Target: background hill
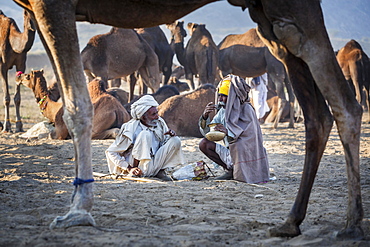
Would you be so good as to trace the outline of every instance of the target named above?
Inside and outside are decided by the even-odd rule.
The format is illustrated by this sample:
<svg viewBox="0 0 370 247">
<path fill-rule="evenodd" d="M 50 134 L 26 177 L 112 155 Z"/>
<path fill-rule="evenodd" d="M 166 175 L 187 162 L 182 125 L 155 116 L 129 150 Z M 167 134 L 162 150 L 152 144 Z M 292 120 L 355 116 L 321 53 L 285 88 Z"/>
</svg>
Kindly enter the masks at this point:
<svg viewBox="0 0 370 247">
<path fill-rule="evenodd" d="M 322 0 L 322 6 L 325 22 L 334 50 L 338 50 L 346 44 L 351 39 L 355 39 L 360 43 L 367 54 L 370 55 L 370 28 L 367 26 L 370 22 L 370 0 Z M 217 45 L 227 34 L 238 34 L 243 33 L 252 28 L 256 27 L 256 24 L 251 20 L 247 11 L 243 11 L 239 8 L 232 6 L 225 1 L 212 3 L 182 18 L 186 23 L 191 22 L 206 24 L 206 28 L 210 31 Z M 77 25 L 81 51 L 85 46 L 89 39 L 95 35 L 108 32 L 111 27 L 103 25 L 86 23 L 78 23 Z M 37 69 L 42 67 L 49 66 L 42 43 L 37 35 L 34 45 L 29 54 L 27 63 L 29 68 L 33 68 Z M 1 0 L 0 9 L 9 17 L 15 19 L 20 29 L 23 30 L 23 12 L 21 8 L 12 1 Z M 163 24 L 161 27 L 164 31 L 168 39 L 170 38 L 170 33 Z"/>
</svg>

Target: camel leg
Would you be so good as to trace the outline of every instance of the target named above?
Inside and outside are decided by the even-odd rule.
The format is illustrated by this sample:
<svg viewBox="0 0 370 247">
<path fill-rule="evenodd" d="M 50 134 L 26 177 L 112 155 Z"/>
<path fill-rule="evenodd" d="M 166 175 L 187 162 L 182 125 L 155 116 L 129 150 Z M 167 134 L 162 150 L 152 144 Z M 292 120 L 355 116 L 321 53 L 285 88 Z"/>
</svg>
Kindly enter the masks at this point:
<svg viewBox="0 0 370 247">
<path fill-rule="evenodd" d="M 10 116 L 9 112 L 10 100 L 9 88 L 8 83 L 8 74 L 7 76 L 8 71 L 6 67 L 4 65 L 1 69 L 0 76 L 1 76 L 0 80 L 2 81 L 2 84 L 4 96 L 4 102 L 3 100 L 5 111 L 5 116 L 3 128 L 2 132 L 12 132 L 11 127 Z"/>
<path fill-rule="evenodd" d="M 62 91 L 62 98 L 64 105 L 64 114 L 63 118 L 67 126 L 73 140 L 75 153 L 76 178 L 74 182 L 75 190 L 72 199 L 72 204 L 68 213 L 64 216 L 58 217 L 50 224 L 50 228 L 63 228 L 80 225 L 96 225 L 90 213 L 93 205 L 93 179 L 91 163 L 91 135 L 93 107 L 88 92 L 83 72 L 82 64 L 78 44 L 74 41 L 78 40 L 75 22 L 75 10 L 73 5 L 68 2 L 61 2 L 56 6 L 53 1 L 35 1 L 30 3 L 33 10 L 38 9 L 34 13 L 34 19 L 36 21 L 38 32 L 48 54 L 54 69 L 58 83 L 61 87 Z M 63 20 L 63 24 L 64 28 L 60 28 L 60 20 Z M 64 57 L 69 59 L 60 59 Z"/>
<path fill-rule="evenodd" d="M 259 1 L 250 13 L 252 18 L 259 24 L 258 28 L 262 36 L 271 42 L 266 43 L 275 56 L 280 57 L 287 67 L 289 76 L 305 116 L 306 134 L 306 154 L 301 186 L 296 201 L 286 222 L 288 230 L 284 232 L 288 235 L 290 230 L 299 234 L 298 230 L 292 227 L 297 227 L 304 218 L 311 185 L 330 131 L 329 125 L 329 118 L 324 108 L 323 96 L 330 106 L 337 126 L 339 135 L 344 149 L 347 168 L 348 184 L 348 202 L 346 227 L 337 236 L 341 238 L 349 238 L 358 239 L 364 237 L 361 225 L 363 217 L 359 168 L 359 152 L 362 110 L 353 94 L 349 93 L 350 89 L 338 64 L 327 34 L 323 21 L 322 13 L 319 1 L 290 1 L 289 10 L 294 18 L 289 19 L 287 13 L 279 9 L 282 0 L 270 1 L 262 0 L 263 6 Z M 311 90 L 317 86 L 322 96 L 317 93 L 313 99 L 311 95 L 317 90 Z M 310 12 L 301 16 L 294 13 L 302 13 L 302 8 Z M 304 83 L 317 84 L 308 88 Z M 268 16 L 275 20 L 271 23 Z M 317 22 L 312 22 L 313 17 Z M 303 86 L 304 91 L 299 91 Z M 280 16 L 282 12 L 285 16 Z M 313 78 L 308 78 L 311 74 Z M 279 235 L 283 235 L 280 231 Z"/>
<path fill-rule="evenodd" d="M 16 113 L 16 132 L 24 132 L 23 128 L 23 124 L 21 118 L 20 109 L 21 99 L 20 88 L 20 84 L 18 85 L 17 83 L 16 88 L 16 90 L 14 96 L 14 101 Z"/>
<path fill-rule="evenodd" d="M 137 81 L 134 73 L 126 77 L 126 79 L 129 84 L 129 101 L 127 102 L 132 102 L 132 101 L 134 98 L 134 91 L 136 83 L 136 81 Z"/>
<path fill-rule="evenodd" d="M 285 223 L 280 227 L 269 229 L 270 236 L 289 237 L 293 237 L 301 234 L 299 227 L 305 217 L 310 194 L 319 165 L 322 156 L 332 127 L 333 119 L 328 107 L 322 95 L 316 86 L 312 77 L 308 78 L 302 75 L 307 74 L 310 75 L 308 67 L 304 63 L 303 61 L 290 55 L 292 60 L 287 61 L 298 71 L 306 71 L 301 75 L 295 76 L 298 73 L 291 73 L 292 76 L 291 81 L 295 82 L 294 87 L 298 101 L 301 103 L 305 119 L 306 135 L 306 147 L 305 145 L 306 154 L 301 182 L 298 193 L 292 208 Z"/>
</svg>

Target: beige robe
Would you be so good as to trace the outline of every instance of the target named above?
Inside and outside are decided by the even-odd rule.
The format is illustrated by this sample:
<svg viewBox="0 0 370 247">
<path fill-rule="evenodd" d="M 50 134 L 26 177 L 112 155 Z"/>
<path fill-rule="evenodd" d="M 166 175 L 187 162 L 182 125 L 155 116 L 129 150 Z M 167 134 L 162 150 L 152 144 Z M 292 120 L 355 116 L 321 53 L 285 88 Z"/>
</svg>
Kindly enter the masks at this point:
<svg viewBox="0 0 370 247">
<path fill-rule="evenodd" d="M 226 126 L 235 136 L 234 140 L 230 141 L 229 144 L 230 153 L 232 158 L 234 171 L 233 172 L 234 179 L 237 180 L 249 183 L 269 182 L 269 167 L 267 153 L 263 145 L 263 141 L 262 134 L 259 123 L 254 110 L 249 101 L 248 94 L 250 89 L 244 80 L 237 79 L 240 77 L 232 77 L 225 113 Z"/>
</svg>

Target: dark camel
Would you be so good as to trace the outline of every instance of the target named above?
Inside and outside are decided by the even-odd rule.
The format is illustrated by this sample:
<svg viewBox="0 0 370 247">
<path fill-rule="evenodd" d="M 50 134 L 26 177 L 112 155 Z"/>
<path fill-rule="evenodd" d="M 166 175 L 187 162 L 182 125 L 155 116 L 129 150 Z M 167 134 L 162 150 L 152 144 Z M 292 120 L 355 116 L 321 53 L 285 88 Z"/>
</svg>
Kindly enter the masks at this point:
<svg viewBox="0 0 370 247">
<path fill-rule="evenodd" d="M 336 57 L 346 79 L 351 86 L 356 96 L 356 98 L 359 103 L 366 102 L 367 107 L 370 121 L 370 99 L 369 95 L 370 79 L 370 61 L 368 57 L 358 42 L 352 39 L 342 48 L 338 52 Z"/>
<path fill-rule="evenodd" d="M 298 0 L 294 1 L 278 0 L 257 0 L 249 2 L 242 0 L 227 0 L 232 4 L 248 10 L 251 17 L 258 25 L 258 31 L 273 55 L 284 63 L 295 93 L 304 113 L 306 130 L 306 154 L 301 183 L 295 202 L 284 224 L 269 231 L 272 236 L 296 236 L 301 233 L 299 226 L 304 220 L 310 195 L 318 167 L 335 120 L 344 149 L 347 166 L 348 189 L 347 221 L 344 229 L 338 233 L 337 237 L 358 239 L 364 236 L 361 226 L 363 215 L 359 168 L 360 159 L 359 155 L 362 108 L 353 95 L 348 93 L 350 89 L 337 62 L 324 24 L 322 11 L 319 0 Z M 33 12 L 37 26 L 53 65 L 57 80 L 62 89 L 62 98 L 65 105 L 64 119 L 71 130 L 75 147 L 76 177 L 74 194 L 69 212 L 64 217 L 57 217 L 50 226 L 62 228 L 78 225 L 96 225 L 90 213 L 93 205 L 93 194 L 90 139 L 93 108 L 84 78 L 75 21 L 86 21 L 127 28 L 146 27 L 167 23 L 171 23 L 185 15 L 215 0 L 173 1 L 162 0 L 150 1 L 135 1 L 109 0 L 99 2 L 99 8 L 95 7 L 96 2 L 83 0 L 78 1 L 14 0 L 21 6 Z"/>
<path fill-rule="evenodd" d="M 159 68 L 163 75 L 162 81 L 163 85 L 166 85 L 172 73 L 172 62 L 174 53 L 164 33 L 160 27 L 156 26 L 157 27 L 144 28 L 140 28 L 136 29 L 136 32 L 143 37 L 152 48 L 158 56 L 159 64 Z"/>
<path fill-rule="evenodd" d="M 10 104 L 10 97 L 8 79 L 8 71 L 15 65 L 17 71 L 25 72 L 27 53 L 31 48 L 33 44 L 35 35 L 35 28 L 34 24 L 31 20 L 30 15 L 27 11 L 24 11 L 24 29 L 22 34 L 17 25 L 13 19 L 6 17 L 4 13 L 0 10 L 0 82 L 2 85 L 4 96 L 5 117 L 4 126 L 0 121 L 0 129 L 4 132 L 12 132 L 9 110 Z M 20 102 L 21 104 L 20 86 L 16 84 L 14 98 L 14 102 L 16 113 L 16 132 L 24 132 L 20 112 Z"/>
<path fill-rule="evenodd" d="M 120 103 L 112 96 L 106 93 L 104 89 L 103 81 L 95 79 L 88 84 L 89 93 L 94 107 L 94 113 L 91 139 L 114 139 L 116 136 L 122 124 L 130 120 L 130 116 Z M 33 92 L 40 108 L 41 113 L 52 123 L 56 126 L 50 134 L 52 139 L 58 139 L 62 140 L 69 139 L 70 135 L 64 120 L 63 119 L 63 103 L 54 101 L 50 99 L 46 81 L 43 75 L 43 70 L 37 70 L 27 74 L 17 75 L 16 80 L 18 84 L 22 84 L 31 89 Z"/>
<path fill-rule="evenodd" d="M 187 28 L 191 37 L 184 49 L 184 39 L 186 36 L 186 32 L 183 27 L 183 22 L 179 21 L 167 25 L 167 27 L 171 32 L 172 37 L 171 42 L 176 54 L 178 61 L 184 66 L 185 72 L 185 77 L 192 91 L 195 89 L 194 80 L 194 76 L 199 77 L 199 86 L 205 84 L 215 84 L 218 65 L 218 49 L 210 33 L 206 28 L 204 24 L 188 23 Z"/>
<path fill-rule="evenodd" d="M 287 102 L 285 94 L 285 89 L 287 89 L 289 100 L 290 119 L 288 127 L 293 128 L 294 126 L 294 104 L 295 98 L 293 90 L 285 71 L 284 65 L 272 55 L 266 46 L 259 37 L 255 28 L 253 28 L 242 34 L 235 34 L 226 36 L 218 45 L 219 51 L 219 67 L 223 76 L 231 73 L 243 77 L 256 77 L 268 72 L 269 84 L 269 88 L 277 93 L 279 100 L 278 105 L 279 110 L 276 115 L 275 112 L 270 112 L 265 122 L 269 122 L 273 121 L 273 128 L 277 128 L 278 124 L 282 117 L 283 110 Z"/>
</svg>

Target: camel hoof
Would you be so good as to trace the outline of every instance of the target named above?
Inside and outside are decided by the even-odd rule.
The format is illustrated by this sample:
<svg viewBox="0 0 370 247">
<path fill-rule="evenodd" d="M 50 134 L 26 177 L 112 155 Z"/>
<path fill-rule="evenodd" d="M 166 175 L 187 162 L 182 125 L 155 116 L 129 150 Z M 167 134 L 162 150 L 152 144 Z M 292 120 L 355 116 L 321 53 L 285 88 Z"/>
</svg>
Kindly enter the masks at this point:
<svg viewBox="0 0 370 247">
<path fill-rule="evenodd" d="M 346 228 L 337 233 L 336 238 L 342 240 L 348 239 L 355 240 L 360 240 L 364 239 L 364 233 L 361 227 L 359 226 L 351 226 L 353 227 Z"/>
<path fill-rule="evenodd" d="M 66 228 L 74 226 L 96 226 L 95 222 L 90 213 L 84 212 L 83 213 L 79 212 L 72 212 L 74 213 L 69 212 L 68 214 L 64 216 L 60 216 L 56 217 L 50 225 L 49 227 L 51 230 L 57 228 Z"/>
<path fill-rule="evenodd" d="M 268 237 L 294 237 L 302 234 L 298 226 L 285 223 L 282 226 L 270 228 L 268 230 Z"/>
</svg>

